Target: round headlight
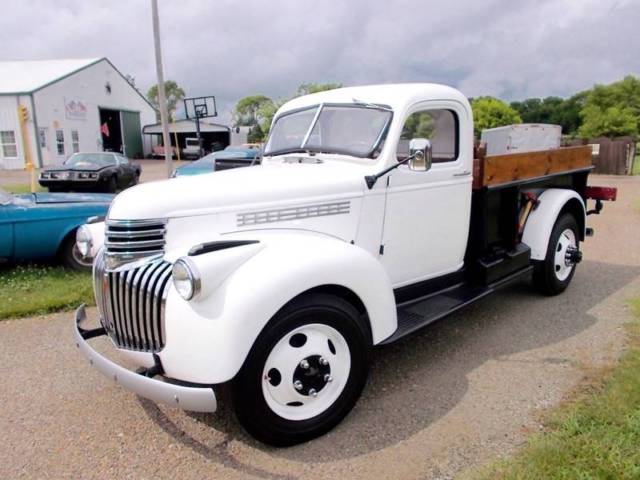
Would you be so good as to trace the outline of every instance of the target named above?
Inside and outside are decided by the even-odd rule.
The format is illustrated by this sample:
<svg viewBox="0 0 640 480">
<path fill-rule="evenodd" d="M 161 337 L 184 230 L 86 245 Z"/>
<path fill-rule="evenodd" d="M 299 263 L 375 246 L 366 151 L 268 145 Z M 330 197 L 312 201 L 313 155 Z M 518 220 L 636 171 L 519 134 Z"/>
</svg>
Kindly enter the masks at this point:
<svg viewBox="0 0 640 480">
<path fill-rule="evenodd" d="M 188 300 L 192 299 L 200 290 L 200 276 L 193 262 L 186 258 L 180 258 L 174 263 L 172 271 L 172 276 L 175 289 L 183 299 Z"/>
<path fill-rule="evenodd" d="M 76 233 L 76 244 L 80 253 L 83 257 L 87 257 L 90 254 L 92 246 L 92 237 L 91 233 L 89 229 L 86 225 L 81 225 L 83 226 L 79 227 Z"/>
</svg>

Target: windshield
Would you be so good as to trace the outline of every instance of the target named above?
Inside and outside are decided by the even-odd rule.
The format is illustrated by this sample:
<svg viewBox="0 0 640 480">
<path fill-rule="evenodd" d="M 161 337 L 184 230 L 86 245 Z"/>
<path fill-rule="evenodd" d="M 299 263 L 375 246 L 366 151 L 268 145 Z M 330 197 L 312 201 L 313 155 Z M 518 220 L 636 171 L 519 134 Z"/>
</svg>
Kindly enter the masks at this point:
<svg viewBox="0 0 640 480">
<path fill-rule="evenodd" d="M 392 116 L 391 110 L 381 106 L 353 104 L 324 104 L 280 116 L 276 120 L 272 128 L 265 150 L 265 155 L 274 155 L 306 151 L 344 154 L 363 158 L 372 157 L 379 150 Z"/>
<path fill-rule="evenodd" d="M 71 166 L 96 165 L 101 165 L 105 166 L 115 163 L 114 156 L 108 153 L 76 153 L 64 162 L 64 165 Z"/>
<path fill-rule="evenodd" d="M 12 202 L 13 198 L 12 194 L 0 188 L 0 205 L 4 205 L 8 204 Z"/>
</svg>

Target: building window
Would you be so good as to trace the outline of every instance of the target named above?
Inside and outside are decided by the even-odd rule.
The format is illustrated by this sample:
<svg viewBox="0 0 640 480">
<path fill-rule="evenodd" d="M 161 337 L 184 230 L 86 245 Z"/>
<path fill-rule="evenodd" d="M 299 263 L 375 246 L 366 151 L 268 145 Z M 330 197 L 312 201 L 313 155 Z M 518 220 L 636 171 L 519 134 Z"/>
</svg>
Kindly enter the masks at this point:
<svg viewBox="0 0 640 480">
<path fill-rule="evenodd" d="M 41 148 L 46 148 L 47 146 L 46 129 L 44 128 L 40 128 L 38 132 L 39 138 L 39 143 Z"/>
<path fill-rule="evenodd" d="M 0 143 L 2 147 L 2 153 L 5 158 L 17 158 L 18 156 L 16 140 L 15 133 L 14 131 L 0 131 Z"/>
<path fill-rule="evenodd" d="M 65 155 L 64 134 L 63 130 L 62 129 L 58 129 L 57 131 L 56 129 L 56 134 L 57 154 L 60 155 Z"/>
<path fill-rule="evenodd" d="M 73 153 L 78 153 L 79 151 L 79 135 L 77 130 L 72 130 L 71 132 L 72 146 Z"/>
</svg>

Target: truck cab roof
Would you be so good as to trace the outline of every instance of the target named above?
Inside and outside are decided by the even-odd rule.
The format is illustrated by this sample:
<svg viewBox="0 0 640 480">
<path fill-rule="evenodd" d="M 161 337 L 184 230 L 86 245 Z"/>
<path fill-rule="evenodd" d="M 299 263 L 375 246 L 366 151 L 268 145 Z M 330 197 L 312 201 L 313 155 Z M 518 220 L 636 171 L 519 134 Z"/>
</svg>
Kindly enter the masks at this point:
<svg viewBox="0 0 640 480">
<path fill-rule="evenodd" d="M 471 111 L 468 98 L 455 88 L 439 84 L 425 83 L 405 83 L 403 84 L 388 84 L 348 87 L 320 92 L 296 98 L 284 104 L 276 113 L 276 117 L 284 112 L 315 105 L 322 103 L 368 103 L 388 106 L 396 113 L 401 113 L 415 103 L 428 100 L 452 100 L 457 101 Z"/>
</svg>

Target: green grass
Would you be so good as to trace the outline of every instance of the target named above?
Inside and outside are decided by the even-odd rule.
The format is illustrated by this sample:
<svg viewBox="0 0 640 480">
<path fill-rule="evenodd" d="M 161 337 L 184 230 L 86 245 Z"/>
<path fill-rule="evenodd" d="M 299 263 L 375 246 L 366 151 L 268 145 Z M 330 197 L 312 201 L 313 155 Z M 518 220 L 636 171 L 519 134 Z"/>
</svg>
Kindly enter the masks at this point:
<svg viewBox="0 0 640 480">
<path fill-rule="evenodd" d="M 72 271 L 58 266 L 19 266 L 0 269 L 0 320 L 10 318 L 27 316 L 46 313 L 75 308 L 81 303 L 94 304 L 91 277 L 90 273 Z"/>
<path fill-rule="evenodd" d="M 482 470 L 477 478 L 489 480 L 562 479 L 640 479 L 640 298 L 631 302 L 636 319 L 629 327 L 629 348 L 614 368 L 605 373 L 601 372 L 578 392 L 575 399 L 567 402 L 552 413 L 547 423 L 545 432 L 532 437 L 525 448 L 513 458 L 497 462 Z"/>
<path fill-rule="evenodd" d="M 10 184 L 2 187 L 8 191 L 15 194 L 29 193 L 31 192 L 29 184 Z M 48 190 L 40 186 L 41 185 L 36 185 L 36 192 L 45 192 Z"/>
</svg>

